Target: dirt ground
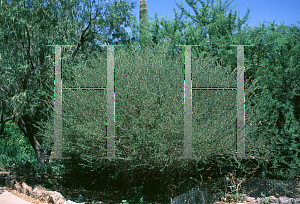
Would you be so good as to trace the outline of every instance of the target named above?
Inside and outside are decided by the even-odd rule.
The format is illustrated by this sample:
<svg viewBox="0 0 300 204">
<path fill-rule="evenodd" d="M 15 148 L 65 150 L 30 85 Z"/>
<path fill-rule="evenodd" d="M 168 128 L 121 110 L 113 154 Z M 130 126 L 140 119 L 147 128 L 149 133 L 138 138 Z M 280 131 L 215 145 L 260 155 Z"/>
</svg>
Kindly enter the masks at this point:
<svg viewBox="0 0 300 204">
<path fill-rule="evenodd" d="M 34 204 L 49 204 L 46 202 L 42 202 L 39 200 L 26 195 L 22 193 L 20 193 L 15 190 L 13 190 L 5 186 L 2 186 L 0 187 L 7 191 L 25 200 Z"/>
</svg>

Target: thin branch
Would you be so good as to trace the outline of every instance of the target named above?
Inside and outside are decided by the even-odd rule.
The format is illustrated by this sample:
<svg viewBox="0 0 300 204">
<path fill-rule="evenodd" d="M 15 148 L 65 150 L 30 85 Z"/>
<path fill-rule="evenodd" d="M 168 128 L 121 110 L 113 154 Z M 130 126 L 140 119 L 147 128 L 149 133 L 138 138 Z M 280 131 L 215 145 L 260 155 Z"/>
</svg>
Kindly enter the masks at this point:
<svg viewBox="0 0 300 204">
<path fill-rule="evenodd" d="M 5 91 L 1 86 L 1 90 L 7 95 L 9 94 L 6 92 Z"/>
<path fill-rule="evenodd" d="M 76 48 L 74 52 L 72 53 L 71 58 L 73 58 L 77 53 L 80 47 L 83 46 L 83 45 L 86 40 L 86 37 L 88 36 L 84 36 L 89 27 L 91 26 L 93 20 L 94 21 L 98 16 L 99 18 L 100 14 L 98 14 L 96 13 L 95 17 L 91 20 L 89 20 L 89 24 L 82 33 L 81 35 L 80 42 L 81 43 L 78 43 Z M 101 15 L 103 14 L 103 15 L 106 14 L 107 10 L 106 8 L 106 11 L 103 13 Z"/>
<path fill-rule="evenodd" d="M 3 119 L 3 122 L 0 117 L 0 123 L 4 123 L 8 121 L 13 119 L 14 117 L 14 115 L 10 115 L 12 116 L 6 117 L 7 118 Z"/>
</svg>

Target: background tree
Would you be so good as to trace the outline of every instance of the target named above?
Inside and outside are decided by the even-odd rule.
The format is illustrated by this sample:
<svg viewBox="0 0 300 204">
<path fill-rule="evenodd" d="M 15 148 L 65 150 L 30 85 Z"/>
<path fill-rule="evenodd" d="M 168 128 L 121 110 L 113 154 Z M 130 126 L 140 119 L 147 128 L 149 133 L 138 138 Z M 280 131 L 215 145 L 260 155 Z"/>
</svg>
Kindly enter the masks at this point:
<svg viewBox="0 0 300 204">
<path fill-rule="evenodd" d="M 124 1 L 120 1 L 116 2 L 112 5 L 104 4 L 96 6 L 96 11 L 93 17 L 91 10 L 85 9 L 85 6 L 91 8 L 92 1 L 85 1 L 82 12 L 79 5 L 79 1 L 51 1 L 46 4 L 40 0 L 23 2 L 17 0 L 10 2 L 4 1 L 1 5 L 1 56 L 2 60 L 1 65 L 1 99 L 2 104 L 1 125 L 1 130 L 5 129 L 5 122 L 12 120 L 16 122 L 31 144 L 37 156 L 37 160 L 42 163 L 44 160 L 43 148 L 39 142 L 41 138 L 36 138 L 35 134 L 37 130 L 34 126 L 37 122 L 53 113 L 53 106 L 46 106 L 44 102 L 49 95 L 53 94 L 52 90 L 44 88 L 53 83 L 53 48 L 45 46 L 50 45 L 58 44 L 62 45 L 66 44 L 77 45 L 72 54 L 73 61 L 78 52 L 84 53 L 92 46 L 96 47 L 94 42 L 96 34 L 98 39 L 102 36 L 108 36 L 116 32 L 121 37 L 123 42 L 127 41 L 124 30 L 119 30 L 121 24 L 125 23 L 126 25 L 131 23 L 129 12 L 133 7 L 133 4 L 129 5 Z M 68 81 L 74 78 L 74 72 L 68 71 L 67 67 L 64 76 Z M 101 35 L 95 31 L 97 25 L 105 34 Z M 105 7 L 106 9 L 101 14 L 99 10 Z M 107 31 L 103 25 L 111 28 Z M 107 40 L 109 44 L 111 40 Z M 44 104 L 44 108 L 40 107 Z"/>
<path fill-rule="evenodd" d="M 162 39 L 167 39 L 165 44 L 169 51 L 168 53 L 172 56 L 181 53 L 182 56 L 184 54 L 178 50 L 182 48 L 174 46 L 177 44 L 202 45 L 201 47 L 193 47 L 194 58 L 198 58 L 202 52 L 208 57 L 209 52 L 213 58 L 218 57 L 220 60 L 220 65 L 223 67 L 228 66 L 233 71 L 236 66 L 236 48 L 228 45 L 235 44 L 251 44 L 256 46 L 254 47 L 245 47 L 245 75 L 246 85 L 251 84 L 254 78 L 254 70 L 259 70 L 263 66 L 258 67 L 254 65 L 254 61 L 259 62 L 258 55 L 261 60 L 265 56 L 269 56 L 269 59 L 277 60 L 276 63 L 280 61 L 273 56 L 272 58 L 270 52 L 277 53 L 279 52 L 271 48 L 273 39 L 279 38 L 283 40 L 286 34 L 274 37 L 271 37 L 275 30 L 274 23 L 272 26 L 270 36 L 271 41 L 266 45 L 263 44 L 267 41 L 262 37 L 265 31 L 260 31 L 260 32 L 248 29 L 247 36 L 241 29 L 242 24 L 246 22 L 250 11 L 247 8 L 247 13 L 242 20 L 237 18 L 237 12 L 232 13 L 232 8 L 228 14 L 225 13 L 231 3 L 223 3 L 217 0 L 217 4 L 213 5 L 213 2 L 209 1 L 204 2 L 200 1 L 202 7 L 200 8 L 196 6 L 197 2 L 186 0 L 186 3 L 191 6 L 195 13 L 195 17 L 191 15 L 182 7 L 182 3 L 176 5 L 182 10 L 180 20 L 183 15 L 192 19 L 192 22 L 185 23 L 176 19 L 179 19 L 176 10 L 175 13 L 175 19 L 173 23 L 163 20 L 159 21 L 156 19 L 152 21 L 150 31 L 153 42 L 157 42 L 158 35 Z M 266 52 L 255 55 L 248 56 L 248 53 L 261 52 L 257 50 L 270 50 Z M 247 38 L 248 35 L 253 36 L 253 40 L 250 42 Z M 162 25 L 162 29 L 158 28 Z M 209 43 L 205 42 L 209 39 Z M 186 33 L 182 34 L 183 30 Z M 232 33 L 237 32 L 236 35 Z"/>
<path fill-rule="evenodd" d="M 143 46 L 148 46 L 149 36 L 149 28 L 148 13 L 147 4 L 146 0 L 140 0 L 140 34 L 140 40 L 141 48 L 145 47 Z"/>
<path fill-rule="evenodd" d="M 168 46 L 169 53 L 174 57 L 175 55 L 181 48 L 176 46 L 176 44 L 186 45 L 200 45 L 202 46 L 193 48 L 193 52 L 197 55 L 194 57 L 199 57 L 201 52 L 204 52 L 206 57 L 211 52 L 215 57 L 216 53 L 216 49 L 225 43 L 226 50 L 231 48 L 226 44 L 233 43 L 231 37 L 235 31 L 239 32 L 243 23 L 247 21 L 250 10 L 247 8 L 247 13 L 242 20 L 238 19 L 236 12 L 233 15 L 231 7 L 229 14 L 224 14 L 227 12 L 229 5 L 233 2 L 227 3 L 228 2 L 223 3 L 219 0 L 217 2 L 219 3 L 213 5 L 213 2 L 207 0 L 206 4 L 202 1 L 200 1 L 202 7 L 197 7 L 195 1 L 186 0 L 187 4 L 192 7 L 196 15 L 194 17 L 186 11 L 182 5 L 184 1 L 180 5 L 176 3 L 181 11 L 180 17 L 174 9 L 175 17 L 174 22 L 169 22 L 164 19 L 160 20 L 156 19 L 150 24 L 150 32 L 152 37 L 152 41 L 157 42 L 158 35 L 162 39 L 166 39 L 166 46 Z M 192 22 L 185 22 L 181 20 L 183 16 L 191 18 Z M 210 40 L 209 44 L 204 41 Z M 158 29 L 161 25 L 163 29 Z"/>
<path fill-rule="evenodd" d="M 116 1 L 103 12 L 96 18 L 91 11 L 91 1 L 80 9 L 78 2 L 64 1 L 59 3 L 52 1 L 46 6 L 40 1 L 30 1 L 25 4 L 19 0 L 8 4 L 5 2 L 1 8 L 1 27 L 0 31 L 2 55 L 0 79 L 2 83 L 0 89 L 0 99 L 2 103 L 1 128 L 9 120 L 15 120 L 32 143 L 39 161 L 43 161 L 40 147 L 44 146 L 43 139 L 34 133 L 39 129 L 34 126 L 43 120 L 41 116 L 50 117 L 53 112 L 53 90 L 48 88 L 53 86 L 53 59 L 47 56 L 54 56 L 54 48 L 41 49 L 47 44 L 72 44 L 76 47 L 62 52 L 63 60 L 67 60 L 70 53 L 72 64 L 63 65 L 64 80 L 73 81 L 76 73 L 72 70 L 72 66 L 78 62 L 78 66 L 84 65 L 86 57 L 94 51 L 106 53 L 98 47 L 96 41 L 106 42 L 112 44 L 137 45 L 139 39 L 135 33 L 128 37 L 125 32 L 119 41 L 114 36 L 120 36 L 124 13 L 116 15 L 122 9 L 128 13 L 127 4 L 122 1 Z M 297 151 L 297 146 L 291 146 L 291 132 L 296 129 L 298 124 L 293 117 L 300 118 L 297 109 L 299 105 L 299 28 L 295 26 L 290 27 L 273 25 L 269 29 L 264 26 L 250 29 L 239 30 L 239 23 L 235 23 L 235 15 L 230 14 L 226 15 L 222 10 L 226 7 L 220 4 L 210 10 L 211 5 L 202 3 L 203 8 L 198 8 L 192 3 L 194 10 L 202 10 L 193 17 L 194 21 L 186 23 L 181 20 L 183 15 L 188 16 L 182 8 L 180 19 L 175 11 L 176 19 L 172 22 L 156 19 L 151 23 L 150 30 L 151 39 L 149 47 L 163 44 L 163 39 L 166 39 L 165 44 L 169 56 L 176 57 L 176 54 L 183 55 L 183 50 L 179 47 L 175 47 L 176 44 L 203 44 L 199 48 L 193 47 L 193 57 L 203 52 L 223 58 L 221 65 L 236 67 L 236 48 L 227 46 L 231 44 L 255 44 L 256 48 L 245 48 L 246 83 L 247 87 L 256 79 L 260 79 L 259 86 L 252 94 L 252 98 L 246 95 L 246 101 L 257 111 L 257 115 L 263 115 L 254 121 L 250 121 L 258 130 L 252 131 L 255 136 L 269 138 L 270 144 L 278 142 L 278 149 L 271 150 L 270 154 L 283 156 L 276 161 L 282 161 L 282 171 L 275 173 L 284 177 L 296 175 L 297 154 L 292 155 L 291 151 Z M 187 171 L 201 172 L 197 167 L 187 167 Z M 238 33 L 226 32 L 226 30 L 234 30 L 232 25 L 237 26 Z M 131 29 L 139 31 L 138 24 L 134 22 Z M 109 25 L 109 31 L 102 34 L 98 33 L 106 29 L 104 25 Z M 84 19 L 85 23 L 78 23 L 78 19 Z M 275 41 L 281 37 L 287 37 L 282 41 Z M 208 34 L 210 43 L 205 42 Z M 262 127 L 258 123 L 260 118 L 262 122 Z M 108 18 L 104 19 L 105 14 Z M 218 40 L 222 40 L 221 44 Z M 187 181 L 179 181 L 183 183 Z"/>
</svg>

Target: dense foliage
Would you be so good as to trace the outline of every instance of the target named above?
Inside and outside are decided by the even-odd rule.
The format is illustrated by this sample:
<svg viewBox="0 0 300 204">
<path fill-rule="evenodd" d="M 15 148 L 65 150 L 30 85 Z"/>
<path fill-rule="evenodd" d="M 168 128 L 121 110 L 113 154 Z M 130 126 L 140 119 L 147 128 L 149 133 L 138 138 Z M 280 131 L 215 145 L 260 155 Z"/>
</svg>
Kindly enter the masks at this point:
<svg viewBox="0 0 300 204">
<path fill-rule="evenodd" d="M 44 2 L 39 0 L 37 1 L 15 1 L 9 2 L 5 1 L 1 2 L 1 42 L 0 46 L 1 50 L 1 70 L 0 79 L 3 84 L 1 84 L 1 133 L 4 131 L 5 122 L 11 120 L 16 121 L 20 129 L 28 139 L 34 150 L 38 161 L 44 163 L 44 157 L 43 138 L 35 138 L 38 128 L 35 127 L 38 121 L 45 121 L 53 112 L 53 106 L 50 105 L 53 94 L 53 89 L 48 89 L 53 83 L 53 61 L 50 56 L 54 55 L 54 48 L 46 46 L 58 44 L 62 45 L 67 44 L 75 46 L 72 53 L 73 58 L 78 54 L 89 54 L 89 50 L 93 48 L 102 51 L 95 44 L 95 40 L 106 36 L 107 43 L 112 41 L 107 36 L 117 33 L 119 38 L 121 33 L 122 42 L 127 42 L 127 36 L 124 32 L 119 30 L 120 25 L 124 23 L 127 27 L 131 22 L 130 12 L 129 8 L 133 9 L 133 5 L 126 4 L 125 1 L 120 1 L 111 5 L 104 3 L 96 7 L 96 11 L 92 13 L 90 0 L 83 4 L 79 5 L 79 1 Z M 98 33 L 97 28 L 99 27 L 103 29 L 108 28 L 103 36 Z M 67 74 L 63 75 L 69 79 L 75 73 Z"/>
<path fill-rule="evenodd" d="M 185 1 L 194 9 L 196 16 L 189 15 L 183 8 L 180 16 L 175 12 L 174 22 L 156 18 L 149 24 L 150 35 L 139 42 L 140 27 L 129 12 L 134 6 L 121 1 L 96 5 L 96 11 L 92 12 L 93 1 L 87 1 L 82 7 L 78 1 L 50 1 L 25 1 L 2 2 L 0 16 L 0 80 L 1 164 L 3 169 L 9 164 L 31 160 L 32 164 L 30 169 L 38 173 L 46 173 L 45 166 L 67 177 L 79 177 L 73 184 L 86 182 L 85 174 L 89 177 L 86 188 L 94 188 L 100 182 L 112 185 L 144 186 L 144 192 L 159 190 L 155 187 L 159 182 L 164 190 L 167 185 L 177 185 L 182 192 L 194 184 L 188 179 L 191 175 L 199 180 L 211 168 L 210 172 L 216 177 L 236 169 L 241 176 L 252 175 L 254 167 L 256 177 L 292 179 L 299 174 L 299 139 L 292 136 L 298 131 L 300 119 L 299 52 L 300 29 L 296 26 L 275 25 L 273 21 L 267 27 L 264 23 L 257 27 L 241 29 L 241 25 L 246 22 L 249 10 L 241 22 L 231 11 L 225 15 L 228 4 L 224 6 L 201 2 L 202 8 L 194 7 L 195 2 Z M 176 47 L 179 45 L 201 45 L 192 49 L 192 65 L 193 87 L 204 86 L 235 86 L 237 48 L 229 45 L 254 45 L 244 47 L 246 104 L 246 153 L 256 157 L 252 161 L 237 161 L 226 159 L 226 150 L 234 148 L 234 138 L 222 143 L 228 135 L 234 135 L 235 114 L 235 93 L 230 93 L 193 91 L 193 156 L 212 154 L 204 148 L 216 149 L 222 154 L 197 162 L 174 159 L 183 154 L 183 109 L 184 47 Z M 51 150 L 53 146 L 53 76 L 54 48 L 45 45 L 63 44 L 74 46 L 62 48 L 63 87 L 78 86 L 89 86 L 106 87 L 106 48 L 98 46 L 96 42 L 123 45 L 115 48 L 116 113 L 115 134 L 116 154 L 127 159 L 120 161 L 95 160 L 97 156 L 105 156 L 105 120 L 106 108 L 106 91 L 63 91 L 63 156 L 72 156 L 71 160 L 53 162 L 44 166 L 40 164 L 43 159 L 41 153 L 46 149 Z M 132 27 L 132 35 L 126 34 L 123 25 Z M 191 18 L 193 22 L 184 22 L 183 16 Z M 202 69 L 202 65 L 207 65 L 207 70 Z M 143 34 L 147 34 L 147 26 Z"/>
</svg>

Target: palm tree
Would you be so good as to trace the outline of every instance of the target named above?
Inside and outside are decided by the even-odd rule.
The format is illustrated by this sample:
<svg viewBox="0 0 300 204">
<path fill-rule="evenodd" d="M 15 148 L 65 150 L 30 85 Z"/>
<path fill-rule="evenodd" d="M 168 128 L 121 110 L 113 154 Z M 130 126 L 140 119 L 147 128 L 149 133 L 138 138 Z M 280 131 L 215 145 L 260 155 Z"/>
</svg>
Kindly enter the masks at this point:
<svg viewBox="0 0 300 204">
<path fill-rule="evenodd" d="M 140 0 L 140 41 L 141 49 L 148 45 L 149 39 L 149 28 L 148 13 L 147 4 L 146 0 Z"/>
</svg>

